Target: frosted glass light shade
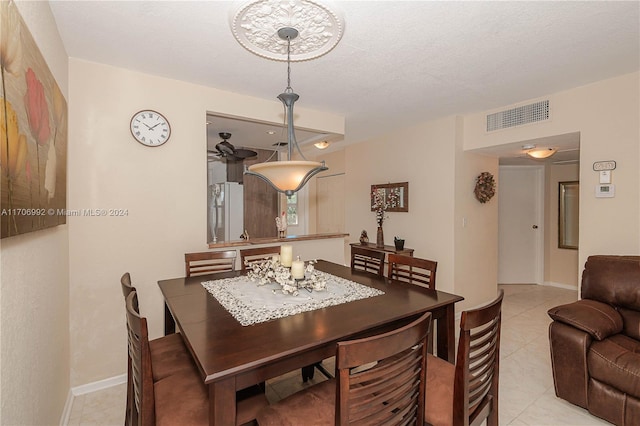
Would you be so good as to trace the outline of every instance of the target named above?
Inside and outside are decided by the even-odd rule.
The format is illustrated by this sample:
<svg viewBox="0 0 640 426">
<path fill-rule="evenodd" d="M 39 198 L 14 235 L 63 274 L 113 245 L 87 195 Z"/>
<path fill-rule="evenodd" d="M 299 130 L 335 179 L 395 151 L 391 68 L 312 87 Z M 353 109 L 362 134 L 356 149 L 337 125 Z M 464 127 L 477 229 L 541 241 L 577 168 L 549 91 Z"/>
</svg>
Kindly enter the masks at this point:
<svg viewBox="0 0 640 426">
<path fill-rule="evenodd" d="M 526 152 L 528 156 L 538 159 L 542 159 L 547 158 L 555 154 L 557 150 L 556 148 L 540 148 L 536 149 L 532 149 Z"/>
<path fill-rule="evenodd" d="M 261 178 L 269 183 L 277 190 L 289 195 L 298 190 L 314 175 L 328 169 L 323 163 L 312 161 L 275 161 L 255 164 L 248 167 L 249 173 Z"/>
</svg>

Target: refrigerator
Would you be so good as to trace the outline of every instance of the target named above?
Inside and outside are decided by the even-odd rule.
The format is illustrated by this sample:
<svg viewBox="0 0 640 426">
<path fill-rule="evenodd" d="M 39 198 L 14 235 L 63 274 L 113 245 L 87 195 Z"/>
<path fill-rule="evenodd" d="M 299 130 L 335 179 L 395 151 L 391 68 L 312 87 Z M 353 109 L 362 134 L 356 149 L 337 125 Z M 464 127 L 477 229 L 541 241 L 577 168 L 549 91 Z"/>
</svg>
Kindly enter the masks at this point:
<svg viewBox="0 0 640 426">
<path fill-rule="evenodd" d="M 243 186 L 236 182 L 222 182 L 209 185 L 208 191 L 209 221 L 208 225 L 209 233 L 209 241 L 213 243 L 239 240 L 244 231 L 243 210 Z"/>
</svg>

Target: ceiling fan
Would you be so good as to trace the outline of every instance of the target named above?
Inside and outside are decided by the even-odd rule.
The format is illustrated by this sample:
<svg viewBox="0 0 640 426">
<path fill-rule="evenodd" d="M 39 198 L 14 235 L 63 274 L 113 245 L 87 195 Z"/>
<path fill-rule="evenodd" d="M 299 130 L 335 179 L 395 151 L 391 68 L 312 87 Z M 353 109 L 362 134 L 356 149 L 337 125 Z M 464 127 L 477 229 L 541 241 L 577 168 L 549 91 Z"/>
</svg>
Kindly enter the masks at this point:
<svg viewBox="0 0 640 426">
<path fill-rule="evenodd" d="M 208 150 L 208 154 L 211 156 L 216 156 L 220 158 L 224 158 L 233 161 L 243 160 L 249 158 L 257 156 L 257 152 L 252 150 L 244 149 L 238 149 L 234 146 L 227 140 L 231 138 L 231 133 L 225 132 L 220 132 L 219 135 L 222 139 L 215 147 L 215 150 Z"/>
</svg>

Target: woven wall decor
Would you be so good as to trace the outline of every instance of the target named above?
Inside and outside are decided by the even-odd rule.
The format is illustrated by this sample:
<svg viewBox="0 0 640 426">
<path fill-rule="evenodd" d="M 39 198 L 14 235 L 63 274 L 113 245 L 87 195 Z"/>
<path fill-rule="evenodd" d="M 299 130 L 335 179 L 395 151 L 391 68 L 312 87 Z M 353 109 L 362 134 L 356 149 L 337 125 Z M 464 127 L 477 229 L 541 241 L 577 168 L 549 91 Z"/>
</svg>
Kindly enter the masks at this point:
<svg viewBox="0 0 640 426">
<path fill-rule="evenodd" d="M 489 201 L 495 194 L 495 182 L 494 178 L 492 174 L 488 172 L 482 172 L 476 179 L 476 183 L 474 193 L 477 199 L 481 203 L 485 203 Z"/>
</svg>

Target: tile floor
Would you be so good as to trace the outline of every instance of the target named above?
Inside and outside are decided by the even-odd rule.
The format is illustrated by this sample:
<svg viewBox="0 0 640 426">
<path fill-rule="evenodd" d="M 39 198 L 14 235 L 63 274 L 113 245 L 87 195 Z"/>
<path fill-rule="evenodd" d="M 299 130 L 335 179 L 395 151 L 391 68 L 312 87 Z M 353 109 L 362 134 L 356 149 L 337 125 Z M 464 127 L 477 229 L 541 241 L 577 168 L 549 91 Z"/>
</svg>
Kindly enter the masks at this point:
<svg viewBox="0 0 640 426">
<path fill-rule="evenodd" d="M 549 319 L 546 312 L 551 307 L 577 300 L 576 291 L 532 285 L 504 285 L 505 297 L 503 304 L 503 320 L 501 340 L 500 389 L 500 424 L 517 426 L 526 425 L 571 425 L 575 426 L 590 425 L 605 425 L 610 424 L 590 415 L 587 411 L 556 398 L 554 393 L 547 334 Z M 75 397 L 69 422 L 69 426 L 88 425 L 123 425 L 126 389 L 123 384 L 105 390 Z M 285 397 L 309 385 L 303 384 L 298 370 L 267 382 L 267 396 L 271 403 Z M 322 375 L 317 372 L 312 383 L 323 380 Z M 330 359 L 324 363 L 331 372 L 333 366 Z"/>
</svg>

